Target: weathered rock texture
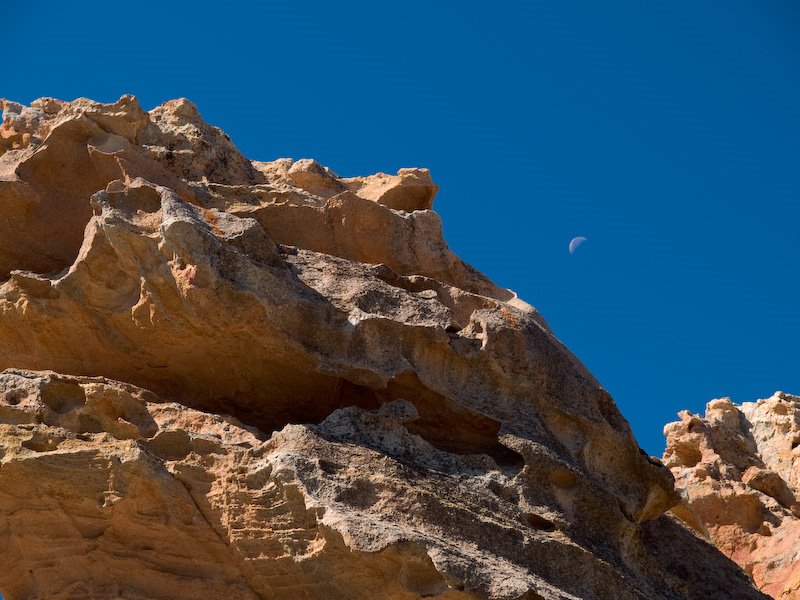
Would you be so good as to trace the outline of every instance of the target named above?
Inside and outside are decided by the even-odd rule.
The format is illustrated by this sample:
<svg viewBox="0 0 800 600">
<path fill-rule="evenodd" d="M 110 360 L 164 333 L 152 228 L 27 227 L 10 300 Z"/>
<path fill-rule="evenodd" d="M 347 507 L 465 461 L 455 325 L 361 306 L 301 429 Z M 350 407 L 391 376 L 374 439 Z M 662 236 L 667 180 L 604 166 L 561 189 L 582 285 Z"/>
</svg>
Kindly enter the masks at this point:
<svg viewBox="0 0 800 600">
<path fill-rule="evenodd" d="M 774 598 L 788 600 L 800 598 L 800 397 L 777 392 L 772 397 L 738 406 L 726 398 L 714 400 L 707 405 L 705 418 L 683 410 L 679 415 L 682 420 L 666 425 L 667 447 L 663 462 L 670 467 L 683 496 L 682 502 L 672 511 L 701 534 L 709 539 L 751 575 L 760 589 Z"/>
<path fill-rule="evenodd" d="M 171 101 L 146 114 L 131 96 L 112 104 L 41 99 L 26 107 L 6 101 L 0 141 L 0 370 L 0 562 L 0 591 L 8 600 L 97 598 L 446 599 L 658 599 L 764 598 L 736 565 L 665 512 L 678 501 L 668 469 L 639 450 L 627 423 L 607 393 L 556 338 L 535 310 L 464 263 L 447 248 L 432 203 L 437 189 L 424 169 L 401 169 L 398 174 L 344 179 L 313 161 L 250 162 L 186 100 Z"/>
</svg>

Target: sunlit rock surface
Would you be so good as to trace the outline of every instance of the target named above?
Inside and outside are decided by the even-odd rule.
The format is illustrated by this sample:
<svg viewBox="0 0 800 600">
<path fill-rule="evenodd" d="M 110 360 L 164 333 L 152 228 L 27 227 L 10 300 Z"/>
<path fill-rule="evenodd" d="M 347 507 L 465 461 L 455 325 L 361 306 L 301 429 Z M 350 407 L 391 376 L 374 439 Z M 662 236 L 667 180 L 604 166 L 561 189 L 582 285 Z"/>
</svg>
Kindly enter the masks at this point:
<svg viewBox="0 0 800 600">
<path fill-rule="evenodd" d="M 27 107 L 5 101 L 0 140 L 0 391 L 0 591 L 7 600 L 100 598 L 163 599 L 203 598 L 338 599 L 488 598 L 502 600 L 764 598 L 736 565 L 665 512 L 679 501 L 668 469 L 642 452 L 609 395 L 552 333 L 537 311 L 463 262 L 447 248 L 432 204 L 437 188 L 425 169 L 402 169 L 395 175 L 343 178 L 312 160 L 251 162 L 187 100 L 170 101 L 147 113 L 129 95 L 112 104 L 41 99 Z"/>
<path fill-rule="evenodd" d="M 726 398 L 714 400 L 708 404 L 705 417 L 685 411 L 680 413 L 681 420 L 665 426 L 668 446 L 663 461 L 671 468 L 684 499 L 672 510 L 699 533 L 709 539 L 751 575 L 760 589 L 774 598 L 789 600 L 800 598 L 800 397 L 777 392 L 769 398 L 737 405 Z"/>
</svg>

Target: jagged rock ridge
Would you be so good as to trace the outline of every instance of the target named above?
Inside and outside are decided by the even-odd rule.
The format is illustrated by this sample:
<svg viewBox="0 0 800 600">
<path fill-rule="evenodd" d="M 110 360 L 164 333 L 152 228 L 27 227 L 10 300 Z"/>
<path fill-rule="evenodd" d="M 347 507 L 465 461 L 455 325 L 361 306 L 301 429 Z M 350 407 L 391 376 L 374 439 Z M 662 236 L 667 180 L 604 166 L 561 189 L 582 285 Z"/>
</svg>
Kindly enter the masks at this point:
<svg viewBox="0 0 800 600">
<path fill-rule="evenodd" d="M 127 95 L 114 104 L 40 99 L 28 107 L 5 101 L 0 140 L 0 413 L 0 560 L 0 592 L 9 600 L 85 598 L 371 598 L 607 599 L 763 598 L 734 564 L 665 512 L 678 501 L 668 469 L 641 451 L 609 395 L 557 339 L 534 309 L 461 261 L 446 246 L 432 203 L 437 189 L 423 168 L 347 179 L 310 160 L 250 162 L 186 100 L 171 101 L 147 113 Z"/>
<path fill-rule="evenodd" d="M 666 425 L 667 447 L 663 460 L 671 469 L 684 498 L 672 511 L 701 534 L 709 539 L 751 575 L 760 589 L 774 598 L 788 600 L 800 598 L 800 397 L 777 392 L 769 398 L 737 405 L 727 398 L 713 400 L 707 405 L 704 417 L 683 410 L 679 415 L 682 420 Z"/>
</svg>

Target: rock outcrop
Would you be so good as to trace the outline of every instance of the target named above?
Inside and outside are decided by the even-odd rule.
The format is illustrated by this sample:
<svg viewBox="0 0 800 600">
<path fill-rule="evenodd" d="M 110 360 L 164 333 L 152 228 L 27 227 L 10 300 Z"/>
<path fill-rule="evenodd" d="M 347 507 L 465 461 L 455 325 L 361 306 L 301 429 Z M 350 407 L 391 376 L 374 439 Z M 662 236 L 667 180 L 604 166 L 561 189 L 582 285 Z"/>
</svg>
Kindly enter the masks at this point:
<svg viewBox="0 0 800 600">
<path fill-rule="evenodd" d="M 707 405 L 704 418 L 683 410 L 679 415 L 681 420 L 665 426 L 667 441 L 664 463 L 670 467 L 683 496 L 681 503 L 672 509 L 675 514 L 712 542 L 750 574 L 760 589 L 774 598 L 785 600 L 800 598 L 800 397 L 777 392 L 769 398 L 736 405 L 726 398 L 714 400 Z"/>
<path fill-rule="evenodd" d="M 553 334 L 536 310 L 464 263 L 447 248 L 432 204 L 437 188 L 422 168 L 347 180 L 312 160 L 251 162 L 187 100 L 170 101 L 147 113 L 128 95 L 113 104 L 42 99 L 27 107 L 6 101 L 0 137 L 0 459 L 0 589 L 6 600 L 219 598 L 320 599 L 659 599 L 764 598 L 736 565 L 665 512 L 679 501 L 668 469 L 642 452 L 610 396 Z"/>
</svg>

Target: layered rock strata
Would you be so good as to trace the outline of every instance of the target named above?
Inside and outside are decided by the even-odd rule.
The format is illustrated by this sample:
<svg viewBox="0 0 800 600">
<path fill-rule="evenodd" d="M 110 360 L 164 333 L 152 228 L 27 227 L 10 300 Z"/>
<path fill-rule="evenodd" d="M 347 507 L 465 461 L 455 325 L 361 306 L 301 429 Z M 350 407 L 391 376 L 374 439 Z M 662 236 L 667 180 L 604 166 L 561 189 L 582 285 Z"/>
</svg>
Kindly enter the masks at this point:
<svg viewBox="0 0 800 600">
<path fill-rule="evenodd" d="M 734 564 L 666 513 L 679 500 L 668 469 L 642 452 L 609 395 L 552 333 L 537 311 L 460 260 L 447 248 L 432 204 L 437 188 L 422 168 L 347 180 L 311 160 L 250 162 L 186 100 L 171 101 L 147 113 L 129 95 L 112 104 L 41 99 L 27 107 L 5 101 L 0 141 L 0 427 L 0 590 L 6 600 L 102 598 L 410 599 L 414 598 L 569 599 L 764 598 Z"/>
<path fill-rule="evenodd" d="M 777 392 L 769 398 L 736 405 L 726 398 L 714 400 L 707 405 L 704 417 L 685 411 L 680 412 L 681 421 L 666 425 L 667 448 L 664 457 L 665 464 L 670 467 L 682 494 L 682 502 L 672 509 L 675 514 L 712 542 L 750 574 L 760 589 L 774 598 L 785 600 L 800 598 L 800 397 Z"/>
</svg>

